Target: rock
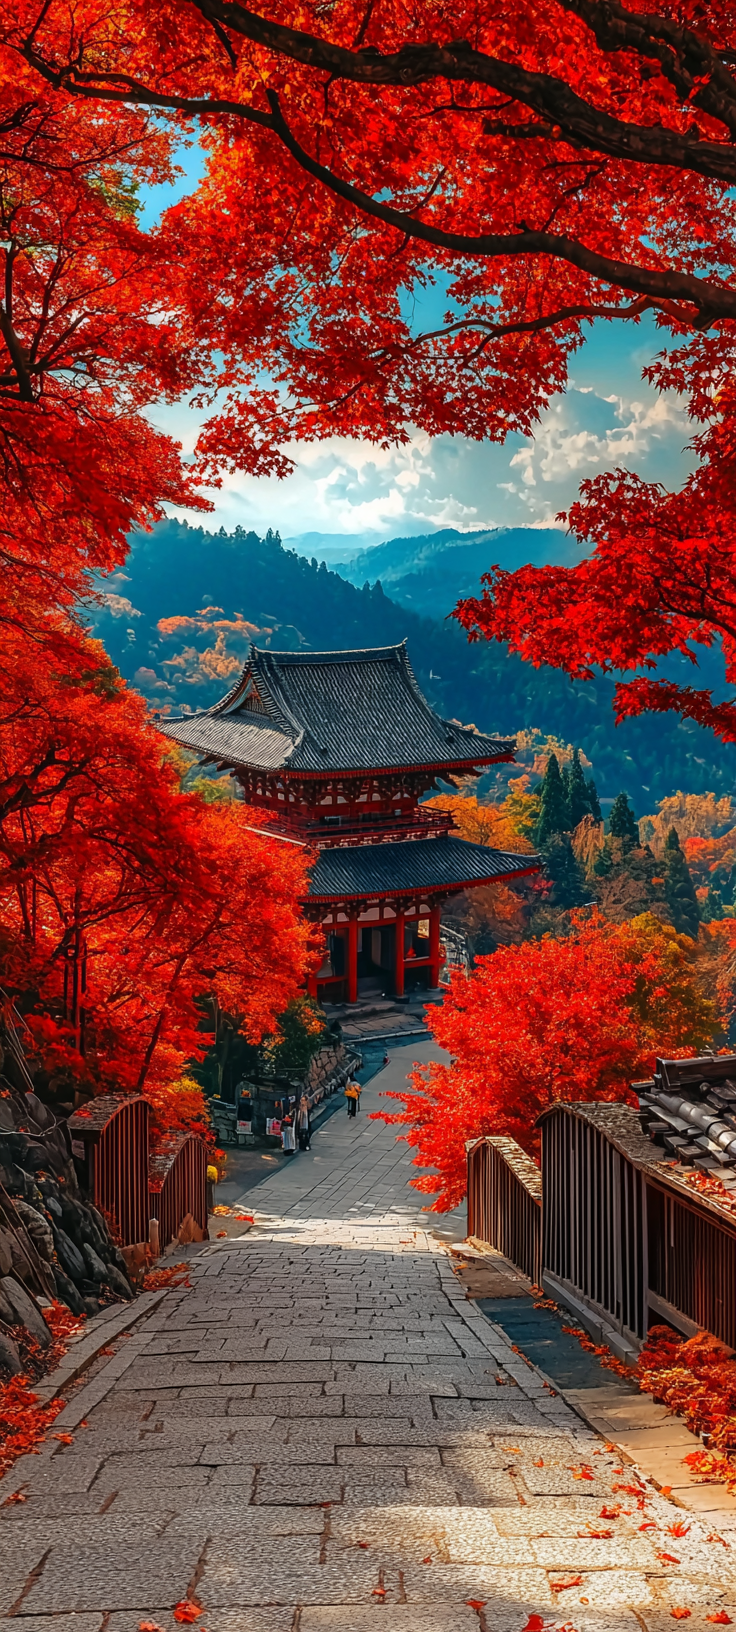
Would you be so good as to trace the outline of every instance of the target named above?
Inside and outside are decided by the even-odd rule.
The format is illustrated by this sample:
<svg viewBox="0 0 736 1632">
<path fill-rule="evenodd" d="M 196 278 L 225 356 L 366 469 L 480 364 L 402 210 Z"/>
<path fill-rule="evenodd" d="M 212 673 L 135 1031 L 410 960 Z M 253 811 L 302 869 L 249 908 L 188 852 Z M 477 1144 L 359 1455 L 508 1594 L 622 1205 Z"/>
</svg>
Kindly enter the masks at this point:
<svg viewBox="0 0 736 1632">
<path fill-rule="evenodd" d="M 85 1313 L 84 1302 L 73 1282 L 61 1269 L 58 1265 L 54 1265 L 53 1271 L 57 1287 L 57 1293 L 59 1297 L 75 1315 L 79 1316 Z"/>
<path fill-rule="evenodd" d="M 87 1278 L 87 1269 L 81 1253 L 63 1229 L 54 1227 L 53 1233 L 56 1252 L 63 1269 L 75 1282 L 82 1281 Z"/>
<path fill-rule="evenodd" d="M 0 1284 L 0 1320 L 7 1325 L 11 1326 L 16 1324 L 16 1318 L 14 1309 L 6 1295 L 2 1290 L 2 1286 Z"/>
<path fill-rule="evenodd" d="M 20 1374 L 23 1367 L 17 1346 L 9 1335 L 0 1330 L 0 1369 L 6 1371 L 12 1376 Z"/>
<path fill-rule="evenodd" d="M 133 1296 L 133 1291 L 127 1279 L 116 1266 L 112 1264 L 108 1264 L 106 1270 L 106 1279 L 111 1288 L 126 1300 L 130 1300 Z"/>
<path fill-rule="evenodd" d="M 0 1287 L 11 1305 L 15 1314 L 17 1323 L 23 1324 L 43 1349 L 50 1346 L 52 1339 L 51 1332 L 36 1301 L 13 1275 L 0 1278 Z"/>
<path fill-rule="evenodd" d="M 0 1227 L 0 1275 L 4 1276 L 10 1273 L 12 1266 L 13 1259 L 10 1232 Z"/>
<path fill-rule="evenodd" d="M 102 1307 L 98 1299 L 92 1295 L 88 1295 L 83 1298 L 84 1313 L 88 1316 L 93 1316 L 99 1313 Z"/>
<path fill-rule="evenodd" d="M 51 1262 L 54 1251 L 54 1241 L 51 1227 L 45 1218 L 36 1208 L 24 1201 L 19 1200 L 15 1203 L 16 1211 L 26 1228 L 37 1251 L 46 1261 Z"/>
<path fill-rule="evenodd" d="M 90 1278 L 96 1283 L 103 1283 L 107 1278 L 107 1269 L 105 1265 L 91 1246 L 87 1242 L 83 1242 L 83 1255 L 86 1263 Z"/>
</svg>

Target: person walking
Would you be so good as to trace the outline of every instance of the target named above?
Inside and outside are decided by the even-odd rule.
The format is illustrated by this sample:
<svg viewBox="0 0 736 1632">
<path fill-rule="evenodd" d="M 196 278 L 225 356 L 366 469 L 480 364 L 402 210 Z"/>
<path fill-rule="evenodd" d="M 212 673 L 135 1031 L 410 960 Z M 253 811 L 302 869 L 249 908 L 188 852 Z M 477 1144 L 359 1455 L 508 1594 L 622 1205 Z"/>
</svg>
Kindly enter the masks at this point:
<svg viewBox="0 0 736 1632">
<path fill-rule="evenodd" d="M 349 1118 L 353 1118 L 356 1116 L 361 1090 L 360 1084 L 354 1079 L 350 1079 L 345 1088 L 345 1096 L 347 1103 L 347 1113 Z"/>
<path fill-rule="evenodd" d="M 302 1094 L 297 1114 L 297 1126 L 300 1151 L 310 1150 L 311 1146 L 310 1111 L 309 1104 L 306 1094 Z"/>
</svg>

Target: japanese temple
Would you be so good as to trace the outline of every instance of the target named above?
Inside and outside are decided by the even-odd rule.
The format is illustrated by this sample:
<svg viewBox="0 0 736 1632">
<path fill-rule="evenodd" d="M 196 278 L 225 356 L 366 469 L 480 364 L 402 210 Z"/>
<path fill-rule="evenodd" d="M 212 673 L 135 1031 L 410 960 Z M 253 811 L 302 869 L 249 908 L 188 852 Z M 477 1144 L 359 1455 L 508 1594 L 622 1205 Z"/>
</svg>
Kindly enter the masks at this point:
<svg viewBox="0 0 736 1632">
<path fill-rule="evenodd" d="M 310 983 L 311 993 L 326 1002 L 356 1002 L 362 981 L 381 979 L 387 992 L 401 998 L 409 987 L 438 988 L 442 957 L 440 937 L 441 908 L 447 898 L 467 889 L 538 872 L 535 856 L 499 852 L 455 836 L 451 815 L 418 802 L 428 792 L 441 792 L 436 780 L 452 785 L 490 765 L 513 761 L 515 744 L 441 718 L 429 705 L 414 678 L 405 643 L 384 648 L 325 652 L 277 652 L 253 648 L 240 679 L 226 697 L 205 712 L 160 721 L 160 729 L 181 746 L 237 777 L 247 803 L 269 814 L 272 831 L 316 850 L 305 913 L 324 928 L 327 949 L 323 967 Z"/>
</svg>

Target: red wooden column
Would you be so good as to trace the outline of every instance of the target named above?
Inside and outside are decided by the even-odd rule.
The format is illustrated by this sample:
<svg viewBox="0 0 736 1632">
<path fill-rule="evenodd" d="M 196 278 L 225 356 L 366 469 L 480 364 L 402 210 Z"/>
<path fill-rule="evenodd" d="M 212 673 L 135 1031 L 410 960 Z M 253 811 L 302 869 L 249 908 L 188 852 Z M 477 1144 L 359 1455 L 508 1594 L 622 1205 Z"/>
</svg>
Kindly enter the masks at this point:
<svg viewBox="0 0 736 1632">
<path fill-rule="evenodd" d="M 395 921 L 395 996 L 399 997 L 404 995 L 405 987 L 405 967 L 404 952 L 405 930 L 405 916 L 403 910 L 397 910 Z"/>
<path fill-rule="evenodd" d="M 357 1002 L 358 990 L 357 958 L 358 930 L 357 914 L 351 913 L 348 922 L 347 949 L 347 982 L 348 992 L 347 1001 L 352 1004 Z"/>
<path fill-rule="evenodd" d="M 431 989 L 439 986 L 440 972 L 440 933 L 441 911 L 440 904 L 431 905 L 430 913 L 429 932 L 430 982 Z"/>
<path fill-rule="evenodd" d="M 309 997 L 316 999 L 318 996 L 318 983 L 316 974 L 310 973 L 307 978 L 307 992 Z"/>
</svg>

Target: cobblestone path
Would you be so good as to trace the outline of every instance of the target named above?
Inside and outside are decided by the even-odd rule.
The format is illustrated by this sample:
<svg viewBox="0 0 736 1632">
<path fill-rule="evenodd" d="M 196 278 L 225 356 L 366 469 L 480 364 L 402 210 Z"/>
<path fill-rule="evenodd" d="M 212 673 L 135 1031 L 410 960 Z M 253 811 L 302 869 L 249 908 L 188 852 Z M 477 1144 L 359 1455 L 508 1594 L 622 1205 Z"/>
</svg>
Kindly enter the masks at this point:
<svg viewBox="0 0 736 1632">
<path fill-rule="evenodd" d="M 0 1570 L 3 1615 L 25 1632 L 137 1632 L 142 1621 L 176 1632 L 171 1608 L 189 1596 L 203 1605 L 196 1626 L 211 1632 L 466 1632 L 661 1631 L 681 1617 L 694 1629 L 736 1621 L 736 1550 L 646 1484 L 579 1420 L 461 1293 L 441 1242 L 409 1220 L 355 1218 L 348 1186 L 342 1217 L 267 1216 L 243 1240 L 214 1243 L 192 1264 L 190 1288 L 171 1292 L 76 1395 L 56 1425 L 73 1443 L 49 1440 L 37 1457 L 23 1459 L 0 1486 Z M 270 1181 L 256 1192 L 268 1205 Z"/>
</svg>

